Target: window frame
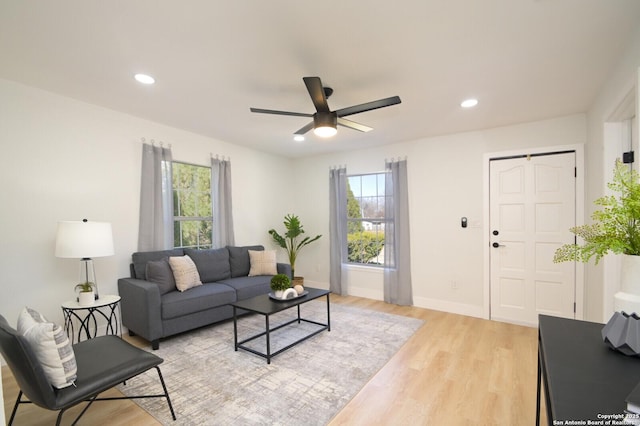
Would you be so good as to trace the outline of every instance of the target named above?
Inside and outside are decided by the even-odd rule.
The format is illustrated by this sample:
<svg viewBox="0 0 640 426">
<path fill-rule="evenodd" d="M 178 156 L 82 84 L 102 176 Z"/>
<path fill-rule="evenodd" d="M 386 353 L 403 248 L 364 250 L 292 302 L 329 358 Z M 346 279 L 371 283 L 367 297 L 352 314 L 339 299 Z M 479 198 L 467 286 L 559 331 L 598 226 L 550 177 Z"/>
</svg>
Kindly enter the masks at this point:
<svg viewBox="0 0 640 426">
<path fill-rule="evenodd" d="M 208 249 L 213 247 L 213 226 L 214 222 L 213 211 L 213 201 L 211 198 L 211 186 L 212 182 L 211 171 L 211 166 L 207 166 L 183 161 L 172 160 L 172 186 L 171 191 L 174 198 L 174 205 L 172 214 L 172 218 L 174 230 L 173 244 L 174 248 Z M 176 183 L 174 177 L 175 164 L 201 168 L 209 170 L 209 186 L 208 191 L 211 202 L 210 208 L 211 212 L 211 216 L 176 216 L 176 212 L 180 209 L 175 204 L 179 197 L 176 193 L 180 189 L 176 187 Z M 196 239 L 197 237 L 196 245 L 184 245 L 182 227 L 176 228 L 176 224 L 181 224 L 184 222 L 210 222 L 211 233 L 208 244 L 200 244 L 200 233 L 197 234 Z M 180 245 L 176 245 L 176 237 L 180 238 Z M 197 191 L 201 193 L 205 191 Z"/>
<path fill-rule="evenodd" d="M 390 197 L 386 193 L 385 189 L 388 171 L 379 171 L 381 172 L 360 173 L 347 175 L 347 200 L 345 201 L 347 205 L 346 212 L 346 233 L 344 236 L 344 243 L 347 248 L 344 253 L 343 263 L 351 267 L 354 266 L 359 267 L 380 269 L 385 267 L 384 262 L 384 256 L 380 260 L 380 255 L 384 253 L 384 233 L 388 223 L 393 223 L 393 219 L 389 219 L 384 216 L 385 208 L 382 208 L 382 217 L 371 217 L 349 218 L 348 206 L 349 198 L 349 191 L 351 191 L 355 199 L 359 201 L 359 206 L 362 212 L 362 205 L 360 201 L 368 196 L 362 196 L 362 183 L 360 186 L 360 193 L 358 197 L 353 191 L 350 184 L 351 179 L 357 177 L 361 179 L 366 176 L 384 176 L 384 180 L 381 187 L 377 178 L 376 181 L 376 195 L 368 197 L 382 198 L 386 204 Z M 375 230 L 376 235 L 382 233 L 382 248 L 376 257 L 380 263 L 368 263 L 352 261 L 348 259 L 349 253 L 348 247 L 349 245 L 348 237 L 350 234 L 350 223 L 360 223 L 361 227 L 365 222 L 370 223 L 377 226 Z M 380 229 L 380 224 L 383 227 Z M 366 231 L 363 226 L 363 231 Z"/>
</svg>

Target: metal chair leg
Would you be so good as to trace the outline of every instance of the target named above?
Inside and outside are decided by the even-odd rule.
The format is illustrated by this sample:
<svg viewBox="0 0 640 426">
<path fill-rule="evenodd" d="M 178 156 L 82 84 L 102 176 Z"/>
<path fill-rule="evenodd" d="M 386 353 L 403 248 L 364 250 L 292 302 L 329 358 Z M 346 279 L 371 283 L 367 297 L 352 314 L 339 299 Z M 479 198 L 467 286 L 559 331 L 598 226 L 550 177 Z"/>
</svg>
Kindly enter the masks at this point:
<svg viewBox="0 0 640 426">
<path fill-rule="evenodd" d="M 155 367 L 158 373 L 160 381 L 164 391 L 164 394 L 166 398 L 172 417 L 175 422 L 176 418 L 172 404 L 164 381 L 161 372 L 160 368 L 156 365 Z"/>
<path fill-rule="evenodd" d="M 20 403 L 21 397 L 23 394 L 24 393 L 20 390 L 18 395 L 14 406 L 8 423 L 8 426 L 11 426 L 16 414 L 18 406 Z"/>
</svg>

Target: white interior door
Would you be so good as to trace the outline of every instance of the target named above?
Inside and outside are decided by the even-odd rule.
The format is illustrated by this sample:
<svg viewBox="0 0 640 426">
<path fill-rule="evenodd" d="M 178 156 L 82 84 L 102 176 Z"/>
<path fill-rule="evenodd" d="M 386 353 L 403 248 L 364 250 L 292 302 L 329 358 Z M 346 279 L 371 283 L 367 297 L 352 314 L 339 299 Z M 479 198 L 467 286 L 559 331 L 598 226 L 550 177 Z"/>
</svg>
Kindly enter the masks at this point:
<svg viewBox="0 0 640 426">
<path fill-rule="evenodd" d="M 536 326 L 539 313 L 570 318 L 575 318 L 575 262 L 553 264 L 554 251 L 563 244 L 573 241 L 573 234 L 568 231 L 570 227 L 575 226 L 576 182 L 576 161 L 574 152 L 492 160 L 490 164 L 490 244 L 490 311 L 492 319 Z"/>
</svg>

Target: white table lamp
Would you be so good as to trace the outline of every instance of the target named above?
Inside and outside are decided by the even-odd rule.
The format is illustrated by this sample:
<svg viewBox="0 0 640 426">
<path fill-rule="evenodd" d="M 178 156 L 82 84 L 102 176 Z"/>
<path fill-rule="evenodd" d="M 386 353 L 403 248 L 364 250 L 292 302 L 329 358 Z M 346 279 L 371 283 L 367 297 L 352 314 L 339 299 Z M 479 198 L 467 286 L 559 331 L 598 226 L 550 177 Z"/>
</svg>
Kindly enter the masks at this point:
<svg viewBox="0 0 640 426">
<path fill-rule="evenodd" d="M 93 263 L 92 258 L 110 256 L 114 254 L 112 228 L 110 223 L 102 222 L 91 222 L 86 219 L 79 221 L 60 221 L 57 228 L 56 241 L 55 256 L 61 258 L 77 258 L 81 259 L 80 268 L 80 284 L 91 283 L 95 293 L 95 299 L 99 299 L 98 286 Z"/>
</svg>

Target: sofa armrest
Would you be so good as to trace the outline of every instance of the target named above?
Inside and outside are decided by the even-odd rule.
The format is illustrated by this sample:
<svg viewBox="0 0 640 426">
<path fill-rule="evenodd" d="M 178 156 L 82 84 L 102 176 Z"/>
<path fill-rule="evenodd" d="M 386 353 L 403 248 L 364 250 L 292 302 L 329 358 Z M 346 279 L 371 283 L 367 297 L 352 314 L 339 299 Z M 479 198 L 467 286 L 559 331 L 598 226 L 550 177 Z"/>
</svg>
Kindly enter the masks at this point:
<svg viewBox="0 0 640 426">
<path fill-rule="evenodd" d="M 280 274 L 284 274 L 288 276 L 292 279 L 292 272 L 290 264 L 282 263 L 277 263 L 277 272 Z"/>
<path fill-rule="evenodd" d="M 122 278 L 118 280 L 118 288 L 121 299 L 121 310 L 122 324 L 130 330 L 151 342 L 159 340 L 163 335 L 163 331 L 161 315 L 161 299 L 158 285 L 154 283 L 143 280 L 131 278 Z"/>
</svg>

